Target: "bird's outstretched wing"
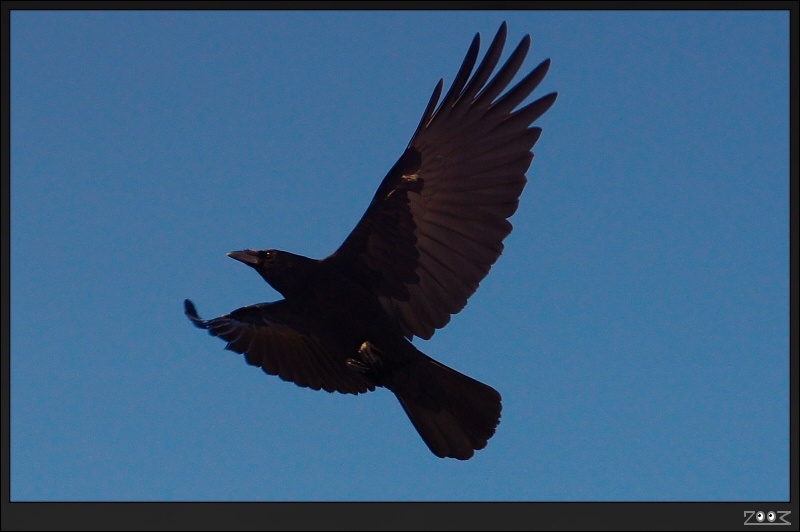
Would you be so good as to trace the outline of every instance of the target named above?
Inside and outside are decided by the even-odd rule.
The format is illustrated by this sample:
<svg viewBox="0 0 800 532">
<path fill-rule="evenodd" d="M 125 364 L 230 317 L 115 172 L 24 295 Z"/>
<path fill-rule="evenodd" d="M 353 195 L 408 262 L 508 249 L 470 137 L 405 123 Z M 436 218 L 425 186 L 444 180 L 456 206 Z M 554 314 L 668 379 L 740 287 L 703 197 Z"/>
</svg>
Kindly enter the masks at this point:
<svg viewBox="0 0 800 532">
<path fill-rule="evenodd" d="M 502 241 L 513 228 L 507 219 L 516 211 L 519 197 L 526 183 L 526 173 L 533 159 L 532 149 L 542 130 L 530 125 L 555 102 L 556 94 L 552 93 L 516 110 L 546 75 L 550 63 L 547 59 L 500 97 L 521 66 L 530 45 L 530 37 L 526 36 L 491 80 L 491 75 L 499 60 L 506 39 L 507 25 L 503 23 L 478 68 L 470 78 L 477 58 L 480 40 L 476 35 L 449 91 L 437 108 L 443 84 L 440 79 L 407 149 L 383 180 L 363 217 L 339 249 L 325 260 L 356 279 L 376 296 L 407 337 L 416 336 L 427 339 L 464 307 L 503 250 Z"/>
<path fill-rule="evenodd" d="M 227 341 L 226 349 L 245 355 L 248 364 L 261 367 L 267 374 L 280 376 L 284 380 L 293 382 L 300 386 L 314 389 L 356 394 L 374 390 L 374 385 L 365 380 L 362 374 L 347 367 L 346 356 L 336 356 L 312 335 L 302 331 L 302 324 L 285 301 L 259 304 L 241 308 L 220 317 L 204 320 L 199 317 L 193 303 L 188 299 L 184 301 L 186 315 L 197 327 L 208 330 L 210 334 Z"/>
</svg>

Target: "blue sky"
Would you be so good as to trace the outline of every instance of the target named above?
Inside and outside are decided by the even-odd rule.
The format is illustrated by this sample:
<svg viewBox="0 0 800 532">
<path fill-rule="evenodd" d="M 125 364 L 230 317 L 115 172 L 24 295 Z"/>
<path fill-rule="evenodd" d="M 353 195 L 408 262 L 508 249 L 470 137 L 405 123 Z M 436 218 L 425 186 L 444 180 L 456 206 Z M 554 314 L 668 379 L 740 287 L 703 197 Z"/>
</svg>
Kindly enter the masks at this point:
<svg viewBox="0 0 800 532">
<path fill-rule="evenodd" d="M 789 82 L 789 12 L 424 12 L 55 12 L 15 11 L 11 17 L 11 500 L 298 500 L 769 501 L 789 498 Z M 484 49 L 503 20 L 509 21 L 509 50 L 527 32 L 533 37 L 525 71 L 549 56 L 552 66 L 536 96 L 558 90 L 560 98 L 538 124 L 544 129 L 504 254 L 459 316 L 427 342 L 415 341 L 425 353 L 500 390 L 504 401 L 503 418 L 489 446 L 467 462 L 438 459 L 428 451 L 391 393 L 383 390 L 355 397 L 311 391 L 263 374 L 185 320 L 181 301 L 191 297 L 204 318 L 280 297 L 251 270 L 225 256 L 231 249 L 276 247 L 319 258 L 333 251 L 358 221 L 381 179 L 405 147 L 440 76 L 448 87 L 475 32 L 482 32 Z"/>
</svg>

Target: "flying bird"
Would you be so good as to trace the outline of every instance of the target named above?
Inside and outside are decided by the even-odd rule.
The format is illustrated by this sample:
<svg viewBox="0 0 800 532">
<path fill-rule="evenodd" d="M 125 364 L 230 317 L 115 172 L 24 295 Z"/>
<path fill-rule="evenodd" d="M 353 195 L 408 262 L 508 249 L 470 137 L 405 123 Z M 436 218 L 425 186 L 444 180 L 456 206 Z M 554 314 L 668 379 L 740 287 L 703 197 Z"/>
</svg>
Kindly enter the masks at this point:
<svg viewBox="0 0 800 532">
<path fill-rule="evenodd" d="M 522 65 L 531 42 L 527 34 L 492 78 L 507 37 L 507 25 L 503 23 L 474 73 L 481 39 L 477 33 L 449 90 L 437 107 L 444 83 L 440 78 L 407 148 L 385 176 L 362 218 L 337 250 L 328 257 L 318 260 L 275 249 L 233 251 L 227 255 L 255 269 L 285 299 L 247 306 L 210 320 L 201 319 L 190 299 L 184 301 L 185 313 L 194 325 L 227 342 L 226 349 L 243 355 L 247 363 L 303 387 L 355 395 L 383 387 L 394 393 L 421 437 L 435 456 L 466 460 L 485 447 L 494 433 L 501 417 L 501 395 L 493 388 L 429 358 L 410 341 L 415 337 L 428 339 L 462 309 L 504 249 L 502 242 L 512 229 L 508 219 L 516 210 L 541 129 L 531 125 L 554 103 L 557 93 L 550 93 L 523 107 L 519 107 L 543 79 L 551 62 L 546 59 L 510 89 L 506 90 Z"/>
</svg>

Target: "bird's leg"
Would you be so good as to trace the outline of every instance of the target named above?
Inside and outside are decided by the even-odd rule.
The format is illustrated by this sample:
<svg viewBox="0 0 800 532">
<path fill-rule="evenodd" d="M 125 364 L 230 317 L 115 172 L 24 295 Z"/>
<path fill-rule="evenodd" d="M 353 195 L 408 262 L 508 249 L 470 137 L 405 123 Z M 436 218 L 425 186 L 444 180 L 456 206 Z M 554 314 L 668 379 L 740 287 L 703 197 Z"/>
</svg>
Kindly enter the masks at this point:
<svg viewBox="0 0 800 532">
<path fill-rule="evenodd" d="M 382 365 L 381 353 L 374 345 L 369 342 L 363 342 L 358 351 L 358 359 L 352 358 L 347 359 L 347 364 L 354 369 L 366 373 L 372 371 L 376 371 L 380 369 Z"/>
</svg>

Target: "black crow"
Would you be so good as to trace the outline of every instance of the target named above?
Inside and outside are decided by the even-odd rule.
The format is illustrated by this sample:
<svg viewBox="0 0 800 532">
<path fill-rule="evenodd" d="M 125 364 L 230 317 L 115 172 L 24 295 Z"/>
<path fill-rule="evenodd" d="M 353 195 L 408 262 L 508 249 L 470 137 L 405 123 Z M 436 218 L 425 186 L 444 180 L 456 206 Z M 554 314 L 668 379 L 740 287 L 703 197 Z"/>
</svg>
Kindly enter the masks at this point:
<svg viewBox="0 0 800 532">
<path fill-rule="evenodd" d="M 503 250 L 503 240 L 513 228 L 507 220 L 516 210 L 541 129 L 530 125 L 556 101 L 554 92 L 516 110 L 538 85 L 550 67 L 547 59 L 510 89 L 505 90 L 522 65 L 531 41 L 527 34 L 491 80 L 506 40 L 507 26 L 503 23 L 473 75 L 481 38 L 476 35 L 448 93 L 438 106 L 443 84 L 440 79 L 407 148 L 383 180 L 362 218 L 340 247 L 328 257 L 317 260 L 274 249 L 234 251 L 227 255 L 255 269 L 285 299 L 248 306 L 211 320 L 200 319 L 191 300 L 185 300 L 185 313 L 195 325 L 228 342 L 226 349 L 245 355 L 246 362 L 305 388 L 356 394 L 384 387 L 394 392 L 420 436 L 436 456 L 465 460 L 487 445 L 501 419 L 501 396 L 495 389 L 431 359 L 411 343 L 412 336 L 428 339 L 462 309 Z"/>
</svg>

